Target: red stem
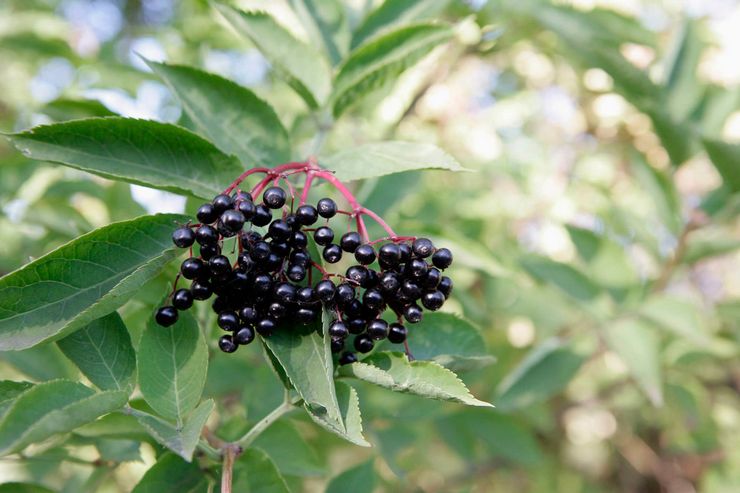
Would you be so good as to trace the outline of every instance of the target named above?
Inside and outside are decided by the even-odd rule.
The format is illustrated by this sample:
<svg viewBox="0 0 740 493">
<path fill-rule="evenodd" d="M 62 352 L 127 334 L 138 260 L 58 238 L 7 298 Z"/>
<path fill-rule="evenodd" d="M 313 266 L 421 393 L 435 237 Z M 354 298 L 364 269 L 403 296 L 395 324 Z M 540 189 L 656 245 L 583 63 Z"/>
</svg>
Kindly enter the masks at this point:
<svg viewBox="0 0 740 493">
<path fill-rule="evenodd" d="M 359 213 L 367 215 L 373 219 L 388 233 L 392 240 L 399 238 L 390 226 L 378 215 L 372 211 L 368 209 L 364 208 L 360 208 Z"/>
</svg>

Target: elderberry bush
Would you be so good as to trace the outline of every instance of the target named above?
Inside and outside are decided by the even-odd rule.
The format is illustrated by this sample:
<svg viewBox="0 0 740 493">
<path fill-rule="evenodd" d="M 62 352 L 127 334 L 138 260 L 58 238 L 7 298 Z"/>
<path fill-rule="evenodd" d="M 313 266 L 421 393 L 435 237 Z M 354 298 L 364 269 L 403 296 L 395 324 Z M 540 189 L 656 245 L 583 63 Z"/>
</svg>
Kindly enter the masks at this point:
<svg viewBox="0 0 740 493">
<path fill-rule="evenodd" d="M 441 308 L 452 291 L 452 279 L 442 274 L 453 262 L 451 250 L 437 247 L 427 238 L 393 237 L 370 240 L 362 222 L 358 221 L 360 231 L 335 232 L 330 223 L 339 213 L 352 217 L 352 212 L 340 211 L 334 199 L 323 198 L 315 205 L 303 203 L 294 208 L 295 199 L 283 188 L 274 185 L 265 189 L 258 203 L 250 193 L 239 191 L 220 194 L 197 210 L 197 223 L 183 225 L 173 232 L 172 241 L 178 247 L 189 250 L 190 256 L 182 262 L 176 285 L 180 277 L 190 281 L 190 287 L 176 289 L 169 295 L 169 304 L 158 309 L 154 318 L 160 326 L 169 327 L 177 321 L 179 311 L 191 309 L 195 301 L 212 300 L 211 305 L 217 316 L 217 324 L 225 333 L 218 340 L 221 351 L 231 353 L 255 340 L 256 335 L 269 337 L 276 332 L 320 321 L 322 309 L 334 316 L 328 327 L 333 353 L 340 353 L 340 365 L 357 361 L 356 352 L 368 353 L 380 339 L 396 344 L 405 343 L 409 332 L 408 326 L 421 322 L 425 309 L 434 311 Z M 348 257 L 354 262 L 342 272 L 328 272 L 321 264 L 334 265 Z M 308 242 L 313 242 L 322 258 L 312 258 Z M 226 253 L 233 250 L 235 261 Z"/>
</svg>

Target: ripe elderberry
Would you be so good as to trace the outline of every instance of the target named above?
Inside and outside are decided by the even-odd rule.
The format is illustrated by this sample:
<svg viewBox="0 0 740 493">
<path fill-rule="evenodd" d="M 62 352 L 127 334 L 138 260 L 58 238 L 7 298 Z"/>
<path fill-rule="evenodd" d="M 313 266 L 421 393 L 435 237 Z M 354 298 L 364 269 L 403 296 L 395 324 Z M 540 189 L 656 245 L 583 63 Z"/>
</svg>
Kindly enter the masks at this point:
<svg viewBox="0 0 740 493">
<path fill-rule="evenodd" d="M 253 342 L 256 336 L 269 337 L 278 331 L 293 331 L 298 325 L 318 324 L 323 310 L 331 316 L 327 328 L 331 349 L 341 365 L 358 361 L 357 354 L 370 352 L 378 341 L 385 339 L 394 344 L 406 343 L 409 331 L 404 323 L 415 324 L 422 320 L 424 310 L 440 310 L 452 291 L 452 280 L 441 273 L 453 263 L 452 252 L 446 248 L 436 248 L 429 238 L 399 237 L 380 219 L 381 226 L 387 229 L 389 237 L 371 240 L 362 217 L 378 218 L 363 208 L 333 174 L 310 163 L 290 163 L 275 168 L 249 193 L 236 189 L 244 178 L 258 170 L 249 170 L 221 194 L 199 207 L 196 215 L 198 224 L 177 226 L 171 239 L 178 248 L 191 249 L 196 242 L 199 246 L 198 255 L 185 259 L 179 268 L 182 278 L 191 281 L 190 286 L 173 290 L 166 305 L 156 311 L 156 323 L 166 327 L 176 324 L 179 311 L 190 309 L 195 301 L 211 300 L 218 327 L 228 332 L 217 339 L 219 348 L 227 354 Z M 291 201 L 287 206 L 289 195 L 279 184 L 295 174 L 310 172 L 316 180 L 322 179 L 334 185 L 349 203 L 351 212 L 340 211 L 334 199 L 326 197 L 313 204 L 306 203 L 307 190 L 303 191 L 298 205 L 293 185 L 289 185 Z M 345 224 L 332 220 L 339 212 L 358 225 L 336 238 L 336 227 L 345 229 Z M 326 271 L 320 264 L 331 265 L 342 261 L 345 252 L 351 256 L 343 273 Z M 389 311 L 395 321 L 387 322 Z M 326 221 L 314 228 L 319 218 Z M 320 259 L 313 256 L 315 251 L 320 251 Z"/>
</svg>

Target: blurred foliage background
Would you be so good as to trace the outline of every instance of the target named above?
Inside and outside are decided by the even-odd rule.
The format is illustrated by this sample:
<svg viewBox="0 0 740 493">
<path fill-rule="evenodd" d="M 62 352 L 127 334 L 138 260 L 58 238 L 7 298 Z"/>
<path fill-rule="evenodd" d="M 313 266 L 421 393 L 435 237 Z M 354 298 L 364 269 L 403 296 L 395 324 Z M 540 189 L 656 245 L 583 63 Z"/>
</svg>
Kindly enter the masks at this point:
<svg viewBox="0 0 740 493">
<path fill-rule="evenodd" d="M 464 315 L 480 327 L 496 364 L 474 364 L 460 375 L 476 395 L 497 405 L 495 412 L 432 402 L 359 385 L 365 428 L 373 449 L 354 448 L 298 417 L 276 427 L 258 445 L 272 457 L 294 491 L 324 491 L 328 480 L 355 465 L 379 491 L 531 491 L 740 492 L 740 265 L 740 63 L 740 7 L 733 0 L 582 0 L 555 3 L 534 0 L 444 1 L 420 1 L 403 22 L 437 16 L 456 24 L 457 40 L 441 47 L 333 127 L 324 146 L 329 150 L 384 138 L 435 142 L 457 158 L 472 173 L 410 172 L 357 184 L 358 198 L 388 218 L 397 231 L 425 234 L 452 247 L 459 261 L 452 273 L 457 289 L 446 310 Z M 235 35 L 205 0 L 3 0 L 0 11 L 0 130 L 10 132 L 49 122 L 113 114 L 187 124 L 175 100 L 137 56 L 199 66 L 250 87 L 274 105 L 293 136 L 310 153 L 314 127 L 296 116 L 304 103 L 277 77 L 257 50 Z M 4 274 L 88 230 L 147 212 L 192 209 L 183 197 L 102 179 L 75 170 L 29 161 L 2 139 L 0 149 L 0 273 Z M 102 443 L 80 435 L 30 456 L 0 459 L 1 480 L 33 480 L 63 491 L 128 491 L 155 459 L 152 447 Z M 238 433 L 246 417 L 256 421 L 282 396 L 280 386 L 255 351 L 243 357 L 212 359 L 205 393 L 219 401 L 218 420 Z M 0 355 L 0 377 L 42 381 L 60 377 L 82 378 L 53 345 Z M 148 284 L 121 312 L 129 328 L 141 327 L 172 271 Z M 241 8 L 266 8 L 302 39 L 311 39 L 287 0 L 231 2 Z M 355 26 L 378 1 L 344 1 L 348 25 Z M 347 491 L 334 482 L 329 491 Z"/>
</svg>

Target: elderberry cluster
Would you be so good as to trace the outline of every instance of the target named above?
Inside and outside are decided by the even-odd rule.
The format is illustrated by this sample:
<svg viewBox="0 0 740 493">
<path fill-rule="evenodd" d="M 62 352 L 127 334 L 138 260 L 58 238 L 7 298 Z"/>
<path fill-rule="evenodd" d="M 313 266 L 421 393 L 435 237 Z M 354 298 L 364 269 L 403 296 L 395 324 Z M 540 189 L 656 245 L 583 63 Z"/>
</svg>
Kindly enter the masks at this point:
<svg viewBox="0 0 740 493">
<path fill-rule="evenodd" d="M 190 309 L 195 301 L 213 298 L 212 306 L 217 315 L 217 323 L 226 333 L 219 338 L 219 348 L 228 354 L 252 342 L 257 334 L 267 338 L 277 330 L 289 330 L 296 325 L 307 325 L 320 320 L 322 308 L 335 315 L 329 329 L 332 351 L 341 354 L 340 363 L 345 364 L 358 360 L 354 352 L 344 350 L 350 334 L 354 334 L 353 349 L 363 353 L 370 351 L 376 342 L 386 338 L 393 343 L 404 343 L 408 332 L 403 322 L 414 324 L 422 319 L 423 309 L 438 310 L 452 291 L 452 281 L 440 272 L 452 264 L 452 253 L 446 248 L 436 249 L 429 239 L 391 239 L 378 247 L 363 240 L 359 232 L 350 231 L 337 238 L 328 221 L 338 213 L 337 204 L 331 198 L 323 198 L 315 205 L 303 204 L 288 212 L 286 190 L 273 185 L 264 191 L 261 203 L 257 203 L 251 194 L 240 191 L 216 196 L 212 202 L 204 204 L 197 211 L 198 224 L 189 224 L 176 229 L 172 237 L 175 246 L 189 250 L 192 255 L 181 263 L 180 276 L 191 281 L 189 288 L 175 289 L 171 296 L 171 304 L 158 309 L 155 318 L 158 324 L 167 327 L 178 321 L 178 311 Z M 326 264 L 337 264 L 344 255 L 352 254 L 357 263 L 348 267 L 343 275 L 325 271 L 309 253 L 309 235 L 313 240 Z M 224 241 L 234 237 L 235 263 L 224 252 Z M 388 307 L 395 313 L 397 321 L 389 324 L 381 317 Z M 312 228 L 320 219 L 324 224 Z M 192 252 L 197 243 L 198 256 Z M 283 212 L 273 219 L 275 211 Z"/>
</svg>

